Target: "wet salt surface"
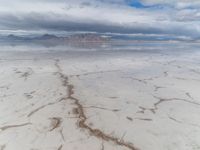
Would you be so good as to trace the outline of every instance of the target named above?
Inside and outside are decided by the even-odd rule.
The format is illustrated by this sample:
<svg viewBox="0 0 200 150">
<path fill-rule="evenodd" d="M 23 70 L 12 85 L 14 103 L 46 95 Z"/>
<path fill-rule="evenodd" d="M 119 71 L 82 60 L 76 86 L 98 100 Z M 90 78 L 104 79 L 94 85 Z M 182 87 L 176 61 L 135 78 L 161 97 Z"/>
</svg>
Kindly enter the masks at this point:
<svg viewBox="0 0 200 150">
<path fill-rule="evenodd" d="M 7 150 L 85 150 L 91 149 L 96 150 L 193 150 L 200 149 L 200 96 L 199 92 L 200 86 L 200 54 L 197 44 L 178 44 L 172 45 L 168 43 L 164 45 L 150 44 L 151 46 L 126 47 L 106 49 L 97 49 L 81 50 L 48 48 L 43 51 L 37 51 L 37 48 L 17 47 L 11 48 L 7 52 L 5 47 L 0 53 L 0 145 L 0 149 Z"/>
</svg>

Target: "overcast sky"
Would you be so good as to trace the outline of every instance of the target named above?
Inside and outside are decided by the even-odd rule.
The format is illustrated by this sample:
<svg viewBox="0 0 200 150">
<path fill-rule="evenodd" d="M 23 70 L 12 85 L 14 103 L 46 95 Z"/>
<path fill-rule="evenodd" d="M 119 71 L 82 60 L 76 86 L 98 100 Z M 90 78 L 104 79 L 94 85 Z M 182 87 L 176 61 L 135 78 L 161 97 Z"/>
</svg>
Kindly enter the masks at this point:
<svg viewBox="0 0 200 150">
<path fill-rule="evenodd" d="M 193 38 L 200 37 L 200 0 L 0 0 L 0 31 L 3 32 L 8 31 L 46 31 L 44 32 L 53 31 L 59 32 L 62 31 L 84 31 L 101 32 L 122 33 L 120 34 L 129 33 L 154 34 L 166 34 L 178 36 L 184 36 Z"/>
</svg>

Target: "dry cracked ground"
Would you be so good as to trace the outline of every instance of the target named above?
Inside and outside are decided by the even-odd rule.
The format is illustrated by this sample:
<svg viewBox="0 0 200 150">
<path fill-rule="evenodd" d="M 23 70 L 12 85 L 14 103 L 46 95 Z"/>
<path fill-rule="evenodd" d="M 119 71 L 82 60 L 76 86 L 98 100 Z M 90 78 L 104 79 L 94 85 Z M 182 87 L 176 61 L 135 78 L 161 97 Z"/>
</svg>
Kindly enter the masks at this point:
<svg viewBox="0 0 200 150">
<path fill-rule="evenodd" d="M 200 56 L 200 52 L 196 51 L 157 51 L 149 50 L 145 51 L 123 50 L 116 51 L 79 51 L 71 52 L 67 51 L 57 52 L 41 52 L 19 51 L 0 52 L 0 150 L 106 150 L 200 150 Z"/>
</svg>

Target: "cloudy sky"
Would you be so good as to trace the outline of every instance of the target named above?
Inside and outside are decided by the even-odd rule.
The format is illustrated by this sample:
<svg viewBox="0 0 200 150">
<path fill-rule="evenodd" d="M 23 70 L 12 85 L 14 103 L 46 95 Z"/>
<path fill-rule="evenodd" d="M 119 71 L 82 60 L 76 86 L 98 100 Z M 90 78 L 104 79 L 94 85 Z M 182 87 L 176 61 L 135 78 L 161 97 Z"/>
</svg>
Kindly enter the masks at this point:
<svg viewBox="0 0 200 150">
<path fill-rule="evenodd" d="M 43 31 L 48 32 L 53 31 L 57 32 L 68 31 L 84 31 L 109 33 L 132 34 L 151 34 L 168 35 L 181 36 L 191 38 L 195 38 L 200 37 L 200 0 L 8 0 L 0 0 L 0 32 L 5 32 L 10 31 L 17 32 L 21 31 L 22 32 Z"/>
</svg>

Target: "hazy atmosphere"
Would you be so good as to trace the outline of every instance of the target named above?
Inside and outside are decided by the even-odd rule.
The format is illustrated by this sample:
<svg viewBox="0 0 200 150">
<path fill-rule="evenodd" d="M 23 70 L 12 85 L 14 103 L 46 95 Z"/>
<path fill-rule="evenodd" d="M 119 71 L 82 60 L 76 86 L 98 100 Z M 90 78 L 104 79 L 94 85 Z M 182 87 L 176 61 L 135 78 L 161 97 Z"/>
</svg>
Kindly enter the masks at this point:
<svg viewBox="0 0 200 150">
<path fill-rule="evenodd" d="M 18 31 L 29 32 L 37 32 L 44 31 L 42 32 L 54 31 L 58 32 L 67 31 L 83 31 L 117 33 L 123 33 L 160 34 L 166 34 L 172 36 L 183 36 L 186 38 L 199 38 L 200 28 L 200 2 L 197 0 L 171 0 L 167 1 L 161 0 L 89 0 L 56 0 L 58 1 L 50 0 L 16 0 L 10 1 L 0 0 L 0 24 L 1 32 L 14 32 Z"/>
<path fill-rule="evenodd" d="M 194 0 L 60 0 L 0 0 L 0 150 L 200 150 L 200 42 L 200 0 Z"/>
</svg>

